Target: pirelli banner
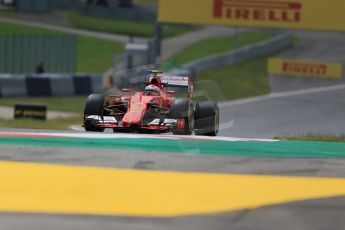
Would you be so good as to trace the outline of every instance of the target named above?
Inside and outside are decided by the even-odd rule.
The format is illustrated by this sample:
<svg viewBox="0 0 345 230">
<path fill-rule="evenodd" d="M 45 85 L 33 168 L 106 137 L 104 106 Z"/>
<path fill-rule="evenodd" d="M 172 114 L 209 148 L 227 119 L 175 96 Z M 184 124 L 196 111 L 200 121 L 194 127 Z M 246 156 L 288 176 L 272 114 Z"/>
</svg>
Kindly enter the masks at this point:
<svg viewBox="0 0 345 230">
<path fill-rule="evenodd" d="M 159 12 L 158 18 L 159 22 L 164 23 L 204 24 L 212 24 L 237 26 L 258 27 L 281 28 L 302 29 L 325 30 L 341 31 L 345 30 L 345 0 L 250 0 L 159 0 Z"/>
<path fill-rule="evenodd" d="M 268 71 L 270 74 L 277 75 L 298 76 L 305 77 L 330 78 L 333 79 L 342 79 L 342 64 L 338 63 L 323 63 L 321 62 L 292 60 L 276 58 L 270 58 L 268 65 Z"/>
</svg>

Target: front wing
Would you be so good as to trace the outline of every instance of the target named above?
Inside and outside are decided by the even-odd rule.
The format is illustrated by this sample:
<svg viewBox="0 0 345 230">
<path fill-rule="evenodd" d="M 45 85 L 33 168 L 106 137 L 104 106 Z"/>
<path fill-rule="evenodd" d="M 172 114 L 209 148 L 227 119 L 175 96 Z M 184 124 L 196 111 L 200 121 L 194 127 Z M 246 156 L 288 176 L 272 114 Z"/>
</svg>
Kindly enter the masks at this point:
<svg viewBox="0 0 345 230">
<path fill-rule="evenodd" d="M 116 120 L 116 118 L 112 116 L 105 116 L 92 115 L 85 117 L 84 123 L 86 123 L 90 124 L 94 126 L 105 128 L 111 128 L 120 130 L 129 129 L 136 129 L 155 130 L 165 132 L 163 131 L 168 132 L 173 130 L 174 128 L 175 130 L 177 126 L 180 126 L 180 121 L 177 119 L 158 118 L 151 120 L 153 121 L 146 122 L 146 124 L 138 126 L 124 126 L 121 120 Z"/>
</svg>

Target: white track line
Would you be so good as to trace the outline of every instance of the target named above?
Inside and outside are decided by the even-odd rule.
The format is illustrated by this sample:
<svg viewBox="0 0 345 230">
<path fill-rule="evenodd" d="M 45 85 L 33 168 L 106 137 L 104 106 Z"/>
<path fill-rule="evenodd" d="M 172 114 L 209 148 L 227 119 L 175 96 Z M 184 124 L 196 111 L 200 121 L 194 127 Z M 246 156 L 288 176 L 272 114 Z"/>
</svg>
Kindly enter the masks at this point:
<svg viewBox="0 0 345 230">
<path fill-rule="evenodd" d="M 165 134 L 158 135 L 142 134 L 115 134 L 116 136 L 121 135 L 121 137 L 130 138 L 143 138 L 143 136 L 146 138 L 150 138 L 154 136 L 157 137 L 161 137 L 165 138 L 169 137 L 173 137 L 173 139 L 179 139 L 178 136 L 171 135 Z M 200 139 L 200 138 L 208 140 L 208 139 L 213 140 L 228 140 L 228 137 L 215 137 L 197 136 L 184 136 L 195 139 Z M 231 121 L 223 123 L 219 125 L 219 130 L 221 130 L 230 129 L 234 124 L 234 120 L 231 120 Z M 85 132 L 85 129 L 80 125 L 72 125 L 68 127 L 71 129 L 71 130 Z M 269 141 L 273 141 L 270 139 L 257 139 L 243 138 L 229 137 L 232 140 L 250 140 Z M 107 135 L 107 138 L 113 138 L 115 137 L 110 135 L 113 133 L 108 133 L 110 134 L 104 134 L 102 135 Z M 99 137 L 100 134 L 96 134 L 97 136 L 95 137 Z"/>
<path fill-rule="evenodd" d="M 197 140 L 204 141 L 208 140 L 213 141 L 248 141 L 269 142 L 273 142 L 278 140 L 266 139 L 258 139 L 244 138 L 224 137 L 220 136 L 214 137 L 202 136 L 198 136 L 190 135 L 192 136 L 174 135 L 170 135 L 162 134 L 164 135 L 146 134 L 137 134 L 115 133 L 90 133 L 92 132 L 84 133 L 61 133 L 57 132 L 55 133 L 33 132 L 0 132 L 1 136 L 13 136 L 44 137 L 55 137 L 76 138 L 80 138 L 103 139 L 116 139 L 120 138 L 137 139 L 149 138 L 150 139 L 167 139 L 190 140 Z"/>
<path fill-rule="evenodd" d="M 221 123 L 220 125 L 219 123 L 219 130 L 224 130 L 232 128 L 234 124 L 234 120 L 233 119 L 230 121 Z"/>
<path fill-rule="evenodd" d="M 233 127 L 234 121 L 235 120 L 230 120 L 232 121 L 225 122 L 221 124 L 220 125 L 219 130 L 223 130 L 228 129 L 232 127 Z M 78 131 L 85 131 L 85 129 L 80 125 L 71 125 L 73 126 L 69 126 L 70 131 L 71 130 Z"/>
<path fill-rule="evenodd" d="M 69 129 L 76 131 L 85 131 L 85 129 L 80 125 L 72 125 L 68 127 L 70 128 Z"/>
<path fill-rule="evenodd" d="M 219 103 L 219 106 L 225 108 L 223 107 L 228 107 L 236 105 L 240 105 L 244 104 L 257 102 L 270 99 L 277 98 L 281 98 L 293 96 L 303 95 L 315 93 L 330 92 L 330 91 L 341 90 L 345 89 L 345 84 L 339 84 L 339 85 L 323 87 L 308 89 L 292 91 L 287 92 L 273 93 L 267 95 L 255 97 L 233 101 Z"/>
</svg>

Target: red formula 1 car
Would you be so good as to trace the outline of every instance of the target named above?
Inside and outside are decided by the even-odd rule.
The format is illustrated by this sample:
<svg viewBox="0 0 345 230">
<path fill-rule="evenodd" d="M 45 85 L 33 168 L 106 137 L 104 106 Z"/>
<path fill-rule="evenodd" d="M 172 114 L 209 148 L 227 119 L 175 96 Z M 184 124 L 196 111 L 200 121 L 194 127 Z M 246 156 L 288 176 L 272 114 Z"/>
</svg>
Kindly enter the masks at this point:
<svg viewBox="0 0 345 230">
<path fill-rule="evenodd" d="M 87 98 L 84 113 L 84 127 L 86 131 L 102 132 L 106 128 L 111 128 L 116 132 L 135 132 L 151 132 L 156 133 L 173 132 L 173 134 L 190 135 L 195 131 L 195 135 L 200 135 L 217 136 L 219 127 L 219 109 L 217 103 L 209 101 L 203 102 L 199 102 L 194 105 L 192 100 L 193 90 L 193 83 L 191 77 L 175 76 L 166 76 L 158 71 L 150 71 L 150 75 L 145 82 L 145 90 L 142 92 L 137 92 L 132 95 L 126 95 L 122 96 L 116 95 L 110 95 L 105 98 L 102 94 L 92 94 Z M 184 92 L 184 98 L 174 98 L 174 94 Z M 131 89 L 122 89 L 127 94 L 131 93 Z M 177 89 L 173 92 L 171 88 Z"/>
</svg>

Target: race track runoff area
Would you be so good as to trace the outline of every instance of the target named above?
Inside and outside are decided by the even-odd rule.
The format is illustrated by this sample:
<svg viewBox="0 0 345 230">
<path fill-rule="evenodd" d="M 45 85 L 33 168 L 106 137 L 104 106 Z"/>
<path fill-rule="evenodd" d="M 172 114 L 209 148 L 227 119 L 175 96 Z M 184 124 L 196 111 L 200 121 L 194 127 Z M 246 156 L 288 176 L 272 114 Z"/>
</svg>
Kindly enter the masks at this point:
<svg viewBox="0 0 345 230">
<path fill-rule="evenodd" d="M 265 206 L 306 200 L 345 196 L 345 179 L 334 177 L 318 177 L 274 175 L 264 175 L 229 173 L 189 172 L 165 170 L 143 170 L 124 168 L 101 167 L 86 165 L 76 165 L 56 163 L 28 162 L 11 161 L 1 158 L 0 163 L 0 212 L 11 213 L 83 214 L 90 215 L 152 217 L 174 217 L 178 216 L 220 213 L 248 209 L 254 209 Z M 298 141 L 255 140 L 223 137 L 212 138 L 206 137 L 159 135 L 135 135 L 103 134 L 67 133 L 44 133 L 0 132 L 0 146 L 19 146 L 23 149 L 29 149 L 33 147 L 48 148 L 53 152 L 61 148 L 85 150 L 134 151 L 144 150 L 149 153 L 172 154 L 187 156 L 201 155 L 206 156 L 241 157 L 302 158 L 311 158 L 326 159 L 330 158 L 345 159 L 345 143 L 308 142 Z"/>
<path fill-rule="evenodd" d="M 7 212 L 25 212 L 104 215 L 127 216 L 165 217 L 213 213 L 256 208 L 263 206 L 308 199 L 312 199 L 345 195 L 345 179 L 310 178 L 304 177 L 299 178 L 270 176 L 240 175 L 189 173 L 163 172 L 153 172 L 134 170 L 103 169 L 98 168 L 26 163 L 0 162 L 0 171 L 2 179 L 0 193 L 0 210 Z M 255 197 L 251 195 L 253 190 L 257 193 Z"/>
</svg>

